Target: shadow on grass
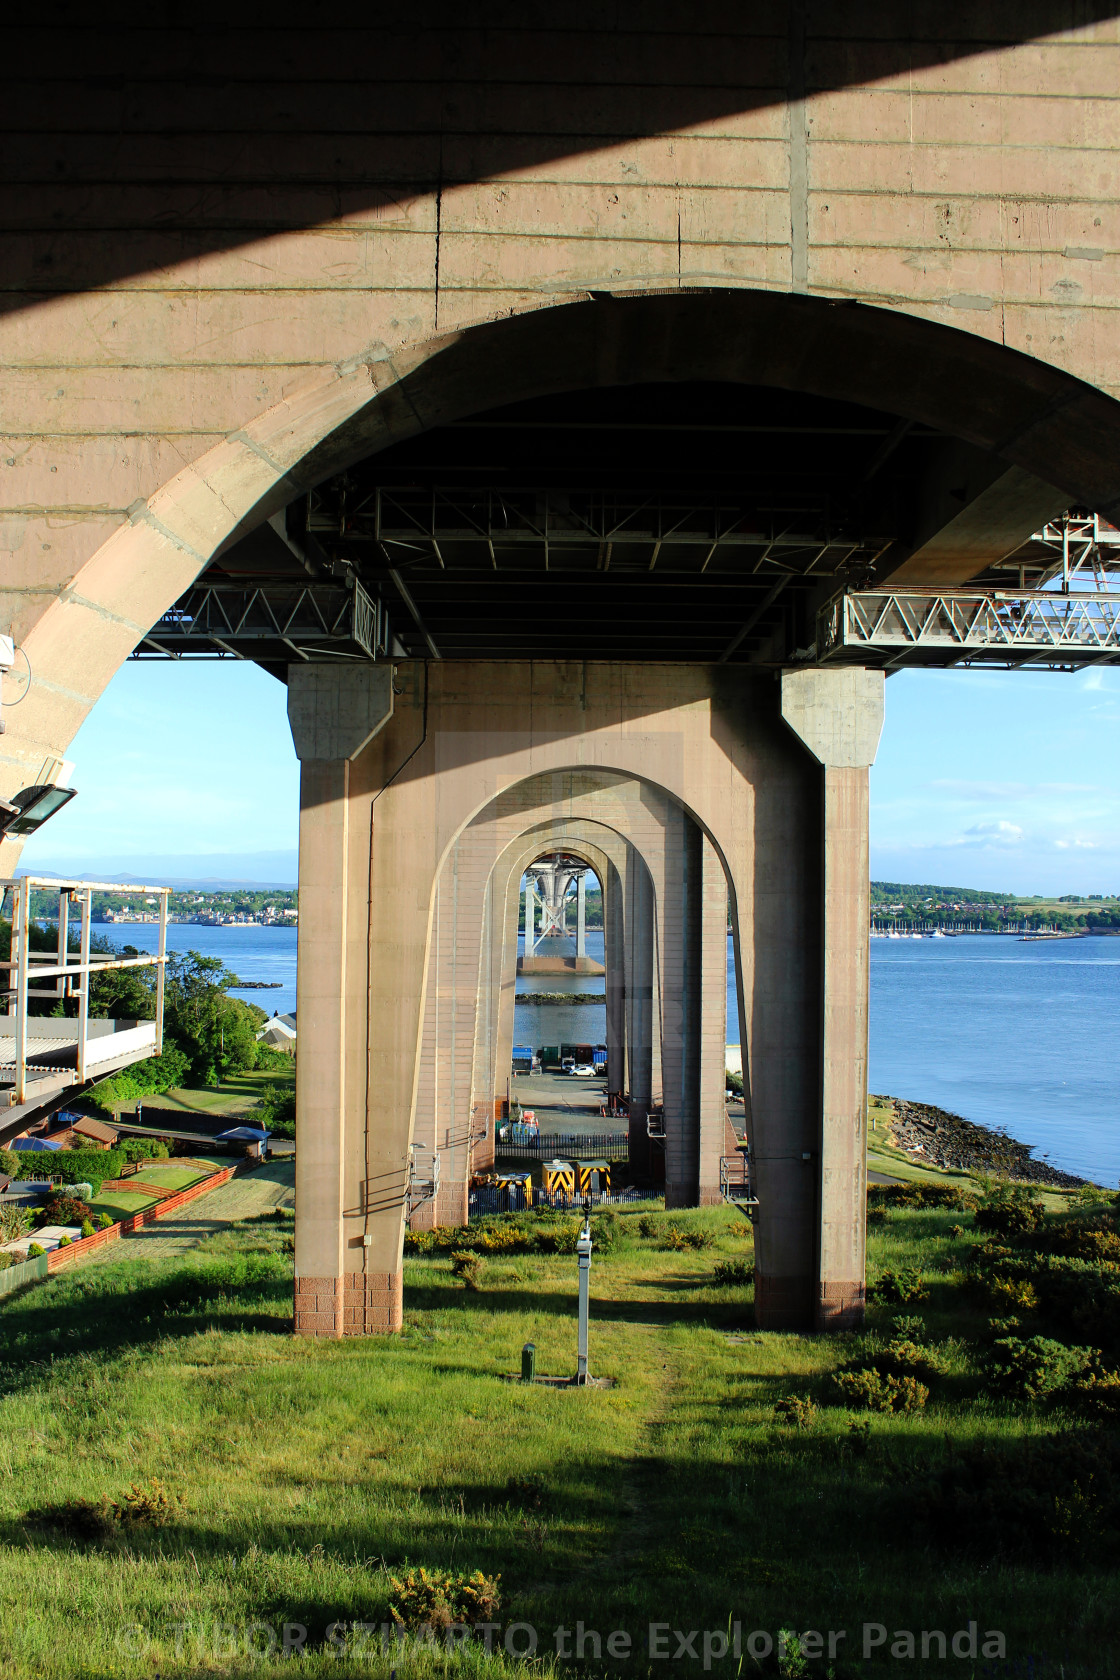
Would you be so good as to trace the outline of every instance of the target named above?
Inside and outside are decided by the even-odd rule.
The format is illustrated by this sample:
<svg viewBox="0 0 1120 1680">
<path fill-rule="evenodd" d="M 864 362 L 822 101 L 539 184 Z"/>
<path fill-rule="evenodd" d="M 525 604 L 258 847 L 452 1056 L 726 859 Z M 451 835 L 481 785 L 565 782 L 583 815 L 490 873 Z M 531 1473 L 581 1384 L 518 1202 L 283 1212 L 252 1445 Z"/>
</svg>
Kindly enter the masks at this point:
<svg viewBox="0 0 1120 1680">
<path fill-rule="evenodd" d="M 448 1311 L 463 1306 L 496 1314 L 576 1317 L 576 1287 L 569 1294 L 540 1291 L 503 1289 L 488 1290 L 484 1282 L 477 1290 L 458 1292 L 447 1287 L 413 1284 L 406 1286 L 404 1297 L 406 1321 L 410 1312 Z M 729 1327 L 733 1320 L 736 1329 L 754 1316 L 742 1303 L 727 1303 L 605 1299 L 592 1296 L 590 1307 L 595 1321 L 643 1324 Z"/>
</svg>

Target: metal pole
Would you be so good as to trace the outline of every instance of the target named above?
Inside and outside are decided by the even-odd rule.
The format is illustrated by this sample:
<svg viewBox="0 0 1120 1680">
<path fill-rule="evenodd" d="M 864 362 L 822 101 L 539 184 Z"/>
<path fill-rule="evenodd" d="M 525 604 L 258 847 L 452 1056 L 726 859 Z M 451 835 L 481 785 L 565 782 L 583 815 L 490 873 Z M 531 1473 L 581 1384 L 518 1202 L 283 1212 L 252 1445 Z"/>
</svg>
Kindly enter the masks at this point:
<svg viewBox="0 0 1120 1680">
<path fill-rule="evenodd" d="M 525 931 L 524 956 L 529 958 L 533 955 L 535 940 L 534 924 L 535 920 L 535 899 L 533 883 L 531 878 L 526 881 L 525 890 Z"/>
<path fill-rule="evenodd" d="M 77 1079 L 79 1083 L 85 1081 L 90 992 L 90 955 L 92 890 L 87 888 L 80 894 L 81 918 L 79 973 L 79 1002 L 77 1048 Z"/>
<path fill-rule="evenodd" d="M 169 898 L 166 889 L 161 895 L 161 905 L 156 984 L 156 1000 L 155 1011 L 156 1033 L 155 1051 L 157 1055 L 162 1054 L 163 1042 L 167 923 Z"/>
<path fill-rule="evenodd" d="M 577 1363 L 576 1385 L 586 1385 L 589 1379 L 588 1355 L 589 1285 L 590 1261 L 592 1249 L 592 1241 L 590 1227 L 590 1215 L 588 1209 L 576 1246 L 579 1268 Z"/>
</svg>

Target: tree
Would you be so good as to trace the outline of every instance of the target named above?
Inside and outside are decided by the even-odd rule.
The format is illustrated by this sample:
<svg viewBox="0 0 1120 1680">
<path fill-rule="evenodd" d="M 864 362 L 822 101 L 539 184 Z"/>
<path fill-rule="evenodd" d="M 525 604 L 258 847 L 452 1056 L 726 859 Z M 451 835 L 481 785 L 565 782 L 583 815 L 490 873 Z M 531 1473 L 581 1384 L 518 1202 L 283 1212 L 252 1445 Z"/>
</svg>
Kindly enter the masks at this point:
<svg viewBox="0 0 1120 1680">
<path fill-rule="evenodd" d="M 204 1083 L 213 1085 L 229 1074 L 254 1066 L 256 1055 L 256 1030 L 268 1018 L 262 1009 L 227 996 L 225 987 L 237 984 L 237 977 L 218 960 L 191 951 L 169 958 L 165 988 L 165 1032 L 190 1061 L 191 1077 Z"/>
</svg>

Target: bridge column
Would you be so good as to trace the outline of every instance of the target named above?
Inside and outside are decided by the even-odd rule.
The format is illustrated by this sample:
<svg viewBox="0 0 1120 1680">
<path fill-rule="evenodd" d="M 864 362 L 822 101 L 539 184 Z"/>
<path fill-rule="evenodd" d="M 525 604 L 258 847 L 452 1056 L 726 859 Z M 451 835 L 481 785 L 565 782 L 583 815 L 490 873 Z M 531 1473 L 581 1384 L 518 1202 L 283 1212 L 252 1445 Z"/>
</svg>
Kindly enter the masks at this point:
<svg viewBox="0 0 1120 1680">
<path fill-rule="evenodd" d="M 294 1327 L 297 1333 L 337 1337 L 365 1329 L 396 1328 L 400 1321 L 400 1265 L 393 1256 L 354 1252 L 348 1241 L 349 1161 L 364 1132 L 366 1096 L 365 1049 L 367 1020 L 369 804 L 353 798 L 352 760 L 393 715 L 391 671 L 385 667 L 347 667 L 323 664 L 294 668 L 289 674 L 288 715 L 301 768 L 299 864 L 301 923 L 298 959 L 298 1020 L 296 1197 L 299 1214 L 296 1227 Z"/>
<path fill-rule="evenodd" d="M 883 721 L 883 675 L 859 668 L 825 668 L 782 673 L 782 716 L 821 766 L 821 1021 L 817 1295 L 814 1314 L 818 1329 L 846 1328 L 861 1321 L 865 1298 L 866 1142 L 869 946 L 868 772 L 876 754 Z"/>
</svg>

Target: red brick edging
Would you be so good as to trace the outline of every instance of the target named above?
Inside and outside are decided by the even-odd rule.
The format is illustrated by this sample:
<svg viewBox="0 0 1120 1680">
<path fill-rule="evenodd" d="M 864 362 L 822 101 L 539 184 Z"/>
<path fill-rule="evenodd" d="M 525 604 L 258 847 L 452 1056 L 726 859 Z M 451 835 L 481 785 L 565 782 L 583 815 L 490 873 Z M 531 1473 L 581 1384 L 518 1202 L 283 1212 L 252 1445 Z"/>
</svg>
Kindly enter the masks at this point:
<svg viewBox="0 0 1120 1680">
<path fill-rule="evenodd" d="M 48 1253 L 48 1275 L 104 1245 L 117 1240 L 124 1234 L 129 1234 L 172 1213 L 185 1204 L 228 1181 L 236 1170 L 232 1166 L 220 1170 L 209 1177 L 170 1196 L 150 1208 L 141 1210 L 109 1227 L 95 1232 L 91 1236 L 74 1240 L 66 1247 L 54 1249 Z"/>
</svg>

